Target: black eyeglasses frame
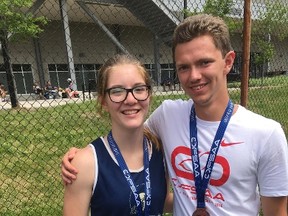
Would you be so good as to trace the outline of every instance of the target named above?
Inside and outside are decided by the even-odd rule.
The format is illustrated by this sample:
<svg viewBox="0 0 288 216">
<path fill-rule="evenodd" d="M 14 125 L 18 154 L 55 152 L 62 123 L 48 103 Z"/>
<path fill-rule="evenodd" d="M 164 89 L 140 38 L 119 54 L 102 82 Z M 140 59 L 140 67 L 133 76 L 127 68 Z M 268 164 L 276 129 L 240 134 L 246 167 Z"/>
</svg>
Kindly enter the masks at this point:
<svg viewBox="0 0 288 216">
<path fill-rule="evenodd" d="M 136 86 L 132 88 L 126 89 L 128 88 L 120 87 L 115 87 L 109 88 L 105 90 L 105 93 L 108 93 L 109 98 L 112 102 L 116 103 L 120 103 L 126 100 L 128 96 L 128 93 L 131 92 L 132 96 L 138 101 L 144 101 L 148 99 L 148 98 L 151 94 L 151 86 L 149 85 L 139 85 L 141 86 Z M 116 88 L 122 89 L 126 91 L 126 95 L 124 99 L 120 101 L 116 101 L 112 100 L 111 96 L 110 94 L 111 90 L 116 89 L 118 89 Z M 144 99 L 140 99 L 140 100 L 136 98 L 133 92 L 133 90 L 138 88 L 141 87 L 146 87 L 146 91 L 149 93 L 147 93 L 147 97 Z"/>
</svg>

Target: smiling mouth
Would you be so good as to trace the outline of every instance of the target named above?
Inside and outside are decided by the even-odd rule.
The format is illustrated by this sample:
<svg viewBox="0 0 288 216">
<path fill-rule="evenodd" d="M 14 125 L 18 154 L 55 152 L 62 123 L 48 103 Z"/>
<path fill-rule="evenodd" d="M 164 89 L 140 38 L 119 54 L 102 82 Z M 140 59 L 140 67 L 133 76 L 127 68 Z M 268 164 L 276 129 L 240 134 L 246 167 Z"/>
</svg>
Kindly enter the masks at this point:
<svg viewBox="0 0 288 216">
<path fill-rule="evenodd" d="M 204 83 L 204 85 L 201 85 L 197 86 L 191 88 L 194 90 L 198 90 L 202 89 L 205 85 Z"/>
<path fill-rule="evenodd" d="M 121 112 L 126 115 L 130 115 L 135 114 L 139 112 L 139 110 L 128 110 Z"/>
</svg>

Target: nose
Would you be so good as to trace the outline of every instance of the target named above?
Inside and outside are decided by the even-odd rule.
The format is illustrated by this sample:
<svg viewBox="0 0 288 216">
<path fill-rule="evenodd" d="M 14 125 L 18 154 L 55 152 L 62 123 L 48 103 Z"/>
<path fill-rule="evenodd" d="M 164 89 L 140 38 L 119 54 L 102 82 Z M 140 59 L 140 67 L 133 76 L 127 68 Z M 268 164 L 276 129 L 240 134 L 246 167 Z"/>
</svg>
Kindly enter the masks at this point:
<svg viewBox="0 0 288 216">
<path fill-rule="evenodd" d="M 137 101 L 133 95 L 132 91 L 129 91 L 127 94 L 127 96 L 125 100 L 124 99 L 124 103 L 129 103 L 127 104 L 132 103 L 136 103 Z"/>
<path fill-rule="evenodd" d="M 200 68 L 194 67 L 193 66 L 190 70 L 189 77 L 190 81 L 191 81 L 193 82 L 201 79 L 201 73 L 199 69 Z"/>
</svg>

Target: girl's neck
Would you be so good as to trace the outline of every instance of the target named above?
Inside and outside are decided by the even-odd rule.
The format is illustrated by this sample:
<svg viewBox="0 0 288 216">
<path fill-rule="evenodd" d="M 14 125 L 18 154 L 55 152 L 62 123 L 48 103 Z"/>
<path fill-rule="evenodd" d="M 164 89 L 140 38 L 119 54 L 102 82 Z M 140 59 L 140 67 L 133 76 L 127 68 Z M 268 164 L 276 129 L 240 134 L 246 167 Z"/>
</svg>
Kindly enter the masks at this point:
<svg viewBox="0 0 288 216">
<path fill-rule="evenodd" d="M 118 146 L 121 151 L 127 151 L 132 152 L 141 149 L 142 151 L 143 147 L 143 139 L 144 135 L 143 131 L 143 127 L 133 130 L 129 129 L 130 130 L 125 129 L 113 128 L 112 126 L 112 134 L 114 139 Z"/>
<path fill-rule="evenodd" d="M 112 134 L 113 138 L 118 146 L 127 166 L 130 170 L 137 170 L 143 167 L 143 136 L 144 138 L 143 128 L 139 128 L 141 129 L 131 130 L 122 130 L 112 129 Z"/>
</svg>

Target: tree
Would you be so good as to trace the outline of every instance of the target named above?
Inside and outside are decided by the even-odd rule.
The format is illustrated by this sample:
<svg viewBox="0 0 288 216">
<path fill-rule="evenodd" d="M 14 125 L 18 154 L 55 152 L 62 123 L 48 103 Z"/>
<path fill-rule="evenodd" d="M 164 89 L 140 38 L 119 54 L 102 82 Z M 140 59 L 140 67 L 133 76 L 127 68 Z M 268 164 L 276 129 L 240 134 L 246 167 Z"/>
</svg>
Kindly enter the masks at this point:
<svg viewBox="0 0 288 216">
<path fill-rule="evenodd" d="M 288 37 L 288 8 L 283 1 L 279 0 L 267 0 L 262 4 L 258 4 L 258 10 L 261 11 L 258 17 L 253 20 L 251 42 L 254 45 L 257 52 L 254 56 L 255 58 L 255 63 L 258 65 L 262 65 L 270 61 L 274 57 L 275 51 L 275 47 L 271 41 L 271 35 L 275 38 L 280 41 Z M 230 34 L 242 32 L 243 26 L 243 20 L 234 16 L 231 16 L 231 10 L 234 4 L 233 0 L 206 0 L 201 13 L 206 13 L 221 17 L 225 20 L 229 28 Z M 183 10 L 187 17 L 198 13 L 200 13 L 195 10 L 192 12 L 188 10 Z"/>
<path fill-rule="evenodd" d="M 234 5 L 233 0 L 206 0 L 205 4 L 203 7 L 203 12 L 205 13 L 212 14 L 219 17 L 224 18 L 229 14 L 230 14 L 232 6 Z"/>
<path fill-rule="evenodd" d="M 19 106 L 17 98 L 15 83 L 15 79 L 14 79 L 9 51 L 9 40 L 19 40 L 28 38 L 33 37 L 37 37 L 38 34 L 43 31 L 40 26 L 47 24 L 47 19 L 44 17 L 36 17 L 31 13 L 25 11 L 32 6 L 34 0 L 0 0 L 0 40 L 3 58 L 4 64 L 6 71 L 8 90 L 10 97 L 12 108 L 15 108 Z"/>
<path fill-rule="evenodd" d="M 271 41 L 272 36 L 278 40 L 281 41 L 288 37 L 288 7 L 284 5 L 281 1 L 277 0 L 273 2 L 266 0 L 265 5 L 265 10 L 264 7 L 260 14 L 259 19 L 255 21 L 255 24 L 252 29 L 253 41 L 256 47 L 259 52 L 255 57 L 256 64 L 263 64 L 269 62 L 273 57 L 275 53 L 275 48 Z"/>
<path fill-rule="evenodd" d="M 242 30 L 243 24 L 241 20 L 235 18 L 231 18 L 230 14 L 231 14 L 234 3 L 233 0 L 206 0 L 202 10 L 201 12 L 197 12 L 195 9 L 193 12 L 188 10 L 184 10 L 185 15 L 187 16 L 191 16 L 195 14 L 200 13 L 212 14 L 212 15 L 221 17 L 227 24 L 229 28 L 230 33 L 233 34 L 234 32 L 238 32 Z"/>
</svg>

